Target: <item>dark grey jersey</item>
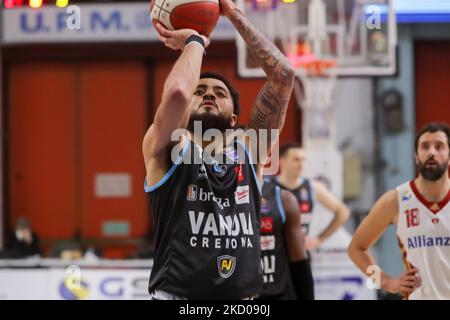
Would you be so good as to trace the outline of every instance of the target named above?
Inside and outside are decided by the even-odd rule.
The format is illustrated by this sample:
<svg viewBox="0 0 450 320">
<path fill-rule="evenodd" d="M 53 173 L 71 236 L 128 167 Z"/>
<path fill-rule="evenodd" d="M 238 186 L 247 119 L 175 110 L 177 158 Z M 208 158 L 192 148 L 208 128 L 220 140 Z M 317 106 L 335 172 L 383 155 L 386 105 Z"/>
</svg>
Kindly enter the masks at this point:
<svg viewBox="0 0 450 320">
<path fill-rule="evenodd" d="M 260 264 L 260 226 L 259 213 L 261 193 L 254 166 L 247 150 L 242 143 L 235 142 L 234 146 L 224 149 L 223 162 L 206 161 L 202 149 L 187 138 L 179 157 L 160 182 L 150 187 L 144 186 L 150 198 L 156 233 L 156 244 L 153 269 L 150 276 L 149 291 L 160 290 L 191 299 L 239 299 L 256 296 L 262 287 L 262 272 Z M 188 165 L 185 160 L 191 160 Z"/>
<path fill-rule="evenodd" d="M 301 184 L 295 189 L 290 189 L 280 183 L 278 177 L 272 177 L 271 180 L 274 183 L 278 185 L 283 189 L 287 190 L 293 193 L 297 200 L 302 216 L 301 215 L 302 223 L 302 230 L 305 235 L 309 234 L 310 227 L 313 217 L 314 202 L 315 202 L 312 182 L 310 179 L 302 178 Z"/>
<path fill-rule="evenodd" d="M 286 249 L 284 233 L 284 225 L 286 217 L 281 198 L 281 188 L 270 180 L 265 180 L 263 187 L 263 196 L 261 200 L 261 207 L 260 211 L 261 215 L 261 263 L 263 270 L 263 274 L 264 284 L 263 289 L 258 298 L 261 299 L 287 299 L 292 298 L 292 289 L 288 257 Z"/>
</svg>

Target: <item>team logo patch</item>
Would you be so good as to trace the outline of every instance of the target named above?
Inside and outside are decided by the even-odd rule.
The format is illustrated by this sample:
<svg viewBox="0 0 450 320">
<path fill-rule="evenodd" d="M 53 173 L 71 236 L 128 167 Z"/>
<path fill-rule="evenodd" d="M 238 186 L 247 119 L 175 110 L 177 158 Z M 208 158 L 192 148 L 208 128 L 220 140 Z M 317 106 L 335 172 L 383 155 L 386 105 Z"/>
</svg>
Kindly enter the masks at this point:
<svg viewBox="0 0 450 320">
<path fill-rule="evenodd" d="M 261 217 L 261 233 L 272 233 L 273 231 L 273 218 L 271 217 Z"/>
<path fill-rule="evenodd" d="M 224 177 L 227 171 L 227 168 L 225 164 L 220 164 L 215 160 L 213 160 L 210 165 L 210 168 L 214 175 L 220 178 Z"/>
<path fill-rule="evenodd" d="M 204 164 L 201 164 L 199 168 L 198 174 L 198 178 L 201 179 L 207 179 L 208 175 L 207 177 L 207 172 L 206 168 Z"/>
<path fill-rule="evenodd" d="M 235 192 L 235 200 L 236 204 L 242 204 L 249 203 L 249 186 L 247 185 L 243 186 L 238 186 Z"/>
<path fill-rule="evenodd" d="M 432 221 L 433 224 L 435 224 L 439 223 L 439 219 L 437 218 L 433 218 Z"/>
<path fill-rule="evenodd" d="M 222 256 L 217 257 L 217 262 L 219 275 L 223 278 L 229 278 L 234 272 L 236 264 L 236 258 L 231 256 L 226 255 L 222 255 Z"/>
<path fill-rule="evenodd" d="M 197 199 L 197 186 L 193 185 L 189 185 L 187 189 L 187 200 L 190 201 L 196 201 Z"/>
<path fill-rule="evenodd" d="M 261 236 L 260 240 L 261 244 L 261 249 L 262 251 L 273 250 L 275 249 L 275 236 L 271 235 L 269 236 Z"/>
</svg>

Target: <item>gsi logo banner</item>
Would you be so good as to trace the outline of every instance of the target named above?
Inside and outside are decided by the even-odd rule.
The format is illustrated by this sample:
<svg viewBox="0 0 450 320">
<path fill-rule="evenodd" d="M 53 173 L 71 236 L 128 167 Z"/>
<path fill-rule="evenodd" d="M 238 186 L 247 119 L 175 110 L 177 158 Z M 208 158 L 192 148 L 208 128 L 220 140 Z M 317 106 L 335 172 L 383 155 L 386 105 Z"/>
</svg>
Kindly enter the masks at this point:
<svg viewBox="0 0 450 320">
<path fill-rule="evenodd" d="M 136 278 L 126 279 L 119 277 L 115 278 L 107 278 L 102 281 L 99 288 L 102 295 L 109 298 L 124 299 L 144 298 L 148 298 L 148 288 L 147 290 L 148 282 L 148 278 Z"/>
<path fill-rule="evenodd" d="M 68 300 L 91 299 L 115 299 L 119 300 L 126 299 L 145 299 L 150 297 L 147 291 L 148 282 L 148 278 L 135 278 L 130 281 L 120 277 L 114 277 L 101 280 L 97 287 L 89 287 L 89 282 L 87 279 L 82 282 L 82 288 L 69 292 L 66 286 L 62 286 L 67 283 L 64 281 L 61 288 L 67 289 L 60 291 L 62 298 Z"/>
<path fill-rule="evenodd" d="M 129 270 L 125 271 L 111 270 L 83 270 L 79 286 L 72 286 L 70 276 L 62 278 L 58 276 L 59 280 L 56 284 L 59 299 L 72 300 L 103 300 L 107 299 L 120 300 L 145 299 L 149 299 L 148 286 L 148 280 L 149 272 L 146 270 Z"/>
</svg>

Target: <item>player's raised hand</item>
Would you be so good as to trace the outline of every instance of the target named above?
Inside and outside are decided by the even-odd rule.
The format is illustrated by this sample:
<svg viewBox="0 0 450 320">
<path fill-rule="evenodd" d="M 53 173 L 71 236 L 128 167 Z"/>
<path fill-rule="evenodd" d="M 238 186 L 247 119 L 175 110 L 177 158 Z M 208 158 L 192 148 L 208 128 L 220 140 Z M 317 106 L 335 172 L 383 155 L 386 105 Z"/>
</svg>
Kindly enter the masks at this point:
<svg viewBox="0 0 450 320">
<path fill-rule="evenodd" d="M 157 22 L 155 25 L 157 31 L 159 35 L 159 39 L 169 48 L 175 50 L 183 50 L 185 46 L 185 42 L 188 36 L 193 34 L 201 36 L 204 42 L 206 49 L 210 43 L 210 38 L 200 34 L 196 31 L 192 29 L 188 29 L 170 30 L 164 27 L 161 23 Z"/>
</svg>

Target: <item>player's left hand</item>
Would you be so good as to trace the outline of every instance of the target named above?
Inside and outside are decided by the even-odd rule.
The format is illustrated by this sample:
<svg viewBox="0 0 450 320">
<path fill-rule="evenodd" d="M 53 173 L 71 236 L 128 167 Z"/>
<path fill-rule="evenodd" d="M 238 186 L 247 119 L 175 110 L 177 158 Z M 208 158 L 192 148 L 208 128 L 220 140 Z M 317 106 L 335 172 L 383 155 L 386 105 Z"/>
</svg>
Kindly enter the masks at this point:
<svg viewBox="0 0 450 320">
<path fill-rule="evenodd" d="M 183 50 L 185 46 L 185 42 L 188 36 L 195 34 L 201 36 L 205 44 L 205 48 L 209 47 L 210 41 L 209 37 L 200 34 L 195 30 L 189 29 L 170 30 L 164 27 L 161 23 L 157 22 L 156 24 L 156 28 L 159 35 L 159 39 L 169 48 L 175 50 Z"/>
<path fill-rule="evenodd" d="M 305 236 L 305 246 L 306 250 L 312 250 L 318 248 L 319 248 L 322 243 L 322 239 L 321 241 L 318 237 L 313 237 Z"/>
</svg>

